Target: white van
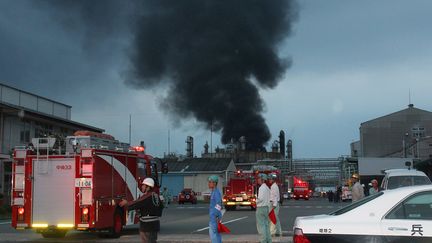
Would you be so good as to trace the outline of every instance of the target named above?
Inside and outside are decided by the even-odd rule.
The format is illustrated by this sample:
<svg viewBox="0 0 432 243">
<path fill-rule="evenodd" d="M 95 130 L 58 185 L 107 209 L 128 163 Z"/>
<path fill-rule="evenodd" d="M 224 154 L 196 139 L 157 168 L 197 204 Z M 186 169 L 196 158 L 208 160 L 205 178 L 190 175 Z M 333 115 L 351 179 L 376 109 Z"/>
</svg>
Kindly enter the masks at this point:
<svg viewBox="0 0 432 243">
<path fill-rule="evenodd" d="M 431 180 L 430 180 L 426 174 L 420 171 L 413 169 L 392 169 L 384 171 L 385 175 L 382 181 L 381 186 L 381 190 L 394 189 L 401 187 L 419 185 L 427 185 L 432 184 Z"/>
</svg>

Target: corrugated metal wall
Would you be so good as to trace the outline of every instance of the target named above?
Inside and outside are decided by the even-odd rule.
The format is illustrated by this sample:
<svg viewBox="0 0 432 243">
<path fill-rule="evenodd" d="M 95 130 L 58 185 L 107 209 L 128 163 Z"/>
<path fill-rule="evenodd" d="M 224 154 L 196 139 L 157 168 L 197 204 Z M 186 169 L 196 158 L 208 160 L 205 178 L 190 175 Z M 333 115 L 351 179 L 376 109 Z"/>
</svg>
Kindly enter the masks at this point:
<svg viewBox="0 0 432 243">
<path fill-rule="evenodd" d="M 184 188 L 184 176 L 182 175 L 162 174 L 162 190 L 165 186 L 167 189 L 170 193 L 172 197 L 177 196 Z"/>
</svg>

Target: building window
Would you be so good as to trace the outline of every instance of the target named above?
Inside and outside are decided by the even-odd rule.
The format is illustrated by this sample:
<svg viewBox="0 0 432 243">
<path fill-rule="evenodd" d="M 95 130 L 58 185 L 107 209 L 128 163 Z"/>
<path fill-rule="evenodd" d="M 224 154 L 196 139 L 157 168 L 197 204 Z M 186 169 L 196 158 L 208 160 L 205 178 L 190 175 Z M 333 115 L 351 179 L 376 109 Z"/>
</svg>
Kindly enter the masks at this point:
<svg viewBox="0 0 432 243">
<path fill-rule="evenodd" d="M 30 141 L 30 131 L 21 131 L 20 134 L 20 143 L 29 143 Z"/>
<path fill-rule="evenodd" d="M 415 138 L 420 138 L 425 137 L 425 128 L 423 127 L 414 127 L 411 129 L 412 133 L 412 137 Z"/>
<path fill-rule="evenodd" d="M 29 121 L 23 121 L 22 124 L 22 126 L 20 130 L 20 143 L 22 144 L 29 143 L 30 141 L 30 134 L 31 126 Z"/>
<path fill-rule="evenodd" d="M 35 136 L 36 138 L 47 137 L 53 134 L 53 127 L 51 125 L 40 123 L 36 123 L 35 126 Z"/>
</svg>

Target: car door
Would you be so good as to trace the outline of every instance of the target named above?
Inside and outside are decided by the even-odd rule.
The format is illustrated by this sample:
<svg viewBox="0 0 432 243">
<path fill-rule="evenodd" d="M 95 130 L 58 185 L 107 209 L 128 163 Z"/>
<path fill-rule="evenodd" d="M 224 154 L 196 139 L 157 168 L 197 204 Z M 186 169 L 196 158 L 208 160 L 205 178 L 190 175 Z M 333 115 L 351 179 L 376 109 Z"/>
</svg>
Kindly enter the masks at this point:
<svg viewBox="0 0 432 243">
<path fill-rule="evenodd" d="M 399 203 L 388 213 L 384 216 L 381 222 L 381 227 L 382 233 L 385 237 L 387 242 L 395 243 L 410 242 L 415 243 L 422 242 L 420 243 L 432 242 L 432 191 L 425 191 L 416 193 Z"/>
</svg>

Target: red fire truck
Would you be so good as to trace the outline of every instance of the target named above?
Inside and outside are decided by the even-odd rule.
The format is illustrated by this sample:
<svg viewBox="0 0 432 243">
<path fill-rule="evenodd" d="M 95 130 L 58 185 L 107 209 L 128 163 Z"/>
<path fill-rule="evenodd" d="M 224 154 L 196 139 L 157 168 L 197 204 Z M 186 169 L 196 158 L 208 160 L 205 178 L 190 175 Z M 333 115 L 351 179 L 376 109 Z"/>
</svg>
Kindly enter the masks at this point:
<svg viewBox="0 0 432 243">
<path fill-rule="evenodd" d="M 228 181 L 227 185 L 224 189 L 224 194 L 223 201 L 224 205 L 227 210 L 235 210 L 237 206 L 249 206 L 252 210 L 256 210 L 256 202 L 258 187 L 257 182 L 257 178 L 259 173 L 263 173 L 267 174 L 276 173 L 277 175 L 276 182 L 279 186 L 279 191 L 282 192 L 282 185 L 280 179 L 280 171 L 276 167 L 265 165 L 257 165 L 252 167 L 252 170 L 247 171 L 243 171 L 239 170 L 231 176 Z M 283 198 L 282 195 L 280 198 L 282 203 Z"/>
<path fill-rule="evenodd" d="M 12 227 L 19 229 L 34 229 L 45 237 L 64 237 L 67 231 L 71 229 L 89 231 L 96 231 L 105 236 L 119 237 L 124 225 L 137 223 L 138 219 L 135 215 L 135 211 L 127 212 L 117 205 L 121 199 L 134 200 L 142 194 L 138 188 L 144 177 L 152 177 L 158 187 L 158 160 L 146 154 L 144 146 L 131 147 L 127 144 L 119 142 L 109 135 L 97 134 L 90 132 L 80 132 L 66 138 L 66 151 L 54 150 L 55 138 L 32 139 L 32 144 L 26 148 L 18 148 L 14 150 L 12 196 L 11 200 L 12 208 Z"/>
<path fill-rule="evenodd" d="M 296 200 L 302 199 L 309 200 L 310 194 L 309 196 L 310 192 L 309 183 L 306 181 L 302 180 L 298 177 L 293 176 L 293 198 Z"/>
<path fill-rule="evenodd" d="M 247 206 L 254 210 L 256 209 L 255 181 L 253 171 L 241 171 L 239 170 L 231 176 L 228 181 L 227 185 L 224 189 L 223 202 L 226 210 L 235 210 L 237 206 Z"/>
</svg>

